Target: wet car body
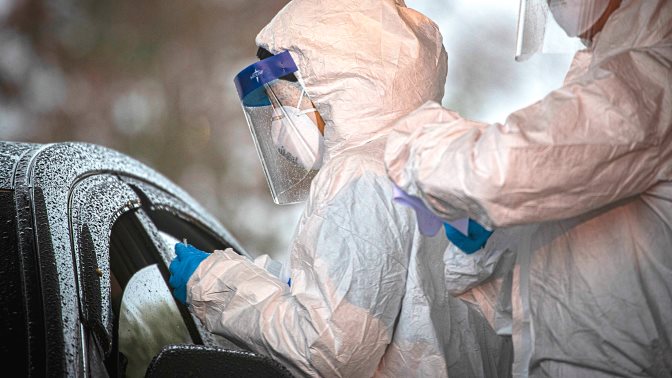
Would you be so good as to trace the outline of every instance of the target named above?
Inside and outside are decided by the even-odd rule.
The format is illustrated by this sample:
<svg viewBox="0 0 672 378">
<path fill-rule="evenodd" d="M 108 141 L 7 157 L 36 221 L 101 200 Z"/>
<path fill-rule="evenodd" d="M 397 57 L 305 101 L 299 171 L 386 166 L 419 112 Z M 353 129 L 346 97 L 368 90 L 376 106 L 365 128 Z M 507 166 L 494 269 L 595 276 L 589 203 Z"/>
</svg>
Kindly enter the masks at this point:
<svg viewBox="0 0 672 378">
<path fill-rule="evenodd" d="M 248 351 L 225 339 L 208 333 L 185 307 L 173 299 L 167 286 L 168 266 L 174 255 L 173 244 L 184 239 L 197 248 L 208 251 L 230 247 L 245 256 L 250 256 L 227 230 L 188 194 L 156 171 L 121 153 L 101 146 L 83 143 L 40 144 L 0 142 L 0 289 L 2 305 L 2 353 L 21 376 L 203 376 L 232 374 L 252 376 L 290 376 L 287 370 L 274 360 Z"/>
</svg>

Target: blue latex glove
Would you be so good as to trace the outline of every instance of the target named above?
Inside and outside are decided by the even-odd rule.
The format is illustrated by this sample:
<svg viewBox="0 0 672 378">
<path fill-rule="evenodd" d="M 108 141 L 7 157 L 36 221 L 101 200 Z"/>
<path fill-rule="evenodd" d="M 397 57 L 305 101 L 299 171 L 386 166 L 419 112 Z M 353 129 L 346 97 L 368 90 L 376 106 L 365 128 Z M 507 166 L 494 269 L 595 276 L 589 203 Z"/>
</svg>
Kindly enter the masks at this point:
<svg viewBox="0 0 672 378">
<path fill-rule="evenodd" d="M 176 256 L 170 264 L 169 269 L 171 275 L 169 280 L 169 284 L 173 289 L 173 295 L 181 302 L 186 304 L 186 289 L 187 283 L 193 273 L 201 262 L 210 255 L 192 246 L 181 243 L 176 243 L 175 248 Z"/>
<path fill-rule="evenodd" d="M 470 254 L 475 252 L 482 248 L 486 243 L 492 232 L 486 229 L 478 223 L 470 219 L 469 218 L 468 227 L 468 235 L 466 236 L 446 222 L 444 225 L 447 238 L 456 246 L 465 253 Z"/>
</svg>

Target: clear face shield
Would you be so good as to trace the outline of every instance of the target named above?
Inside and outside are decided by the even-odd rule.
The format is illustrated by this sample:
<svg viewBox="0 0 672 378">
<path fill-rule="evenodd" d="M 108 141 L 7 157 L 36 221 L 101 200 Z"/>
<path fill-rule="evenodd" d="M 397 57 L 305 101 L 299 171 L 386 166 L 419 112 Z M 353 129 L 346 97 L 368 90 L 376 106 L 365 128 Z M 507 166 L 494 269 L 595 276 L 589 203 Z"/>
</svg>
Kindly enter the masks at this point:
<svg viewBox="0 0 672 378">
<path fill-rule="evenodd" d="M 515 57 L 516 61 L 523 61 L 528 59 L 536 53 L 551 54 L 569 54 L 585 47 L 581 40 L 575 38 L 589 30 L 604 13 L 610 0 L 521 0 L 520 4 L 517 31 L 516 53 Z"/>
<path fill-rule="evenodd" d="M 301 83 L 296 77 L 298 70 L 288 51 L 266 58 L 243 69 L 234 79 L 248 125 L 264 171 L 273 200 L 277 204 L 289 204 L 304 201 L 308 195 L 311 181 L 321 167 L 324 148 L 323 137 L 324 123 Z"/>
</svg>

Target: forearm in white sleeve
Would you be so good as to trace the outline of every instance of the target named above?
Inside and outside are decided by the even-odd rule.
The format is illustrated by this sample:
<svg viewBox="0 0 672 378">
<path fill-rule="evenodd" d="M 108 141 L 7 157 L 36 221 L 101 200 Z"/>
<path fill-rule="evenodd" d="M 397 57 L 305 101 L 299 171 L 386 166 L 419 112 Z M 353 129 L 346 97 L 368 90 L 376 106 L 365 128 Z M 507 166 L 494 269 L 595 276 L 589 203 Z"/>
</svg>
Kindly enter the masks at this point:
<svg viewBox="0 0 672 378">
<path fill-rule="evenodd" d="M 665 164 L 671 154 L 669 111 L 660 111 L 671 107 L 670 84 L 658 82 L 651 78 L 665 77 L 665 68 L 651 53 L 631 51 L 614 56 L 536 103 L 509 116 L 504 124 L 481 124 L 467 120 L 434 104 L 427 104 L 398 123 L 394 134 L 389 137 L 386 158 L 388 173 L 399 186 L 410 194 L 421 196 L 439 215 L 447 219 L 470 216 L 486 226 L 504 226 L 568 218 L 642 192 L 660 180 L 669 179 L 670 171 Z"/>
</svg>

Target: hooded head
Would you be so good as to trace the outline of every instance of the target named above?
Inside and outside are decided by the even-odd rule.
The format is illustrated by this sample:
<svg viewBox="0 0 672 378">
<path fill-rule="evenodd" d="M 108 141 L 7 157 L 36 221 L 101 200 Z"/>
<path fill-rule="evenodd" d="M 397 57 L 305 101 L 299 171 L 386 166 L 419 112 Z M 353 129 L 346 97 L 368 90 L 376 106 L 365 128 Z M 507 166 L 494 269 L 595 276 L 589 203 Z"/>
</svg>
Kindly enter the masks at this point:
<svg viewBox="0 0 672 378">
<path fill-rule="evenodd" d="M 426 16 L 405 6 L 401 0 L 293 0 L 286 5 L 257 36 L 255 44 L 275 54 L 288 50 L 298 67 L 300 75 L 307 92 L 325 121 L 325 144 L 328 156 L 348 147 L 360 145 L 387 133 L 395 121 L 430 100 L 441 102 L 447 71 L 447 56 L 438 27 Z"/>
</svg>

